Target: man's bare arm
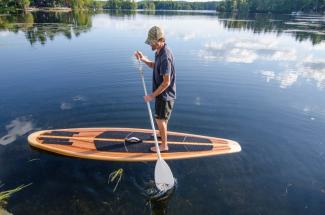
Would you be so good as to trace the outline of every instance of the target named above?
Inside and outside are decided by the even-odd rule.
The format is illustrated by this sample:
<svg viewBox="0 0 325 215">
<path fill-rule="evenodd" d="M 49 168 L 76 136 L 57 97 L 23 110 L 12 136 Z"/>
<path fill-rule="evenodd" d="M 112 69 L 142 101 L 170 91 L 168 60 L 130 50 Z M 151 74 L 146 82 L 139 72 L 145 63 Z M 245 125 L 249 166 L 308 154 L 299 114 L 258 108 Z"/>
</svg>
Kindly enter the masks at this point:
<svg viewBox="0 0 325 215">
<path fill-rule="evenodd" d="M 158 96 L 167 89 L 170 84 L 170 75 L 164 75 L 163 78 L 163 82 L 161 84 L 152 94 L 145 96 L 144 97 L 145 102 L 149 102 L 153 100 L 154 98 Z"/>
<path fill-rule="evenodd" d="M 145 63 L 148 67 L 153 68 L 154 68 L 155 63 L 154 62 L 149 60 L 149 59 L 145 57 L 140 60 Z"/>
<path fill-rule="evenodd" d="M 138 51 L 137 50 L 134 54 L 137 59 L 140 60 L 145 63 L 148 67 L 153 68 L 154 68 L 155 62 L 152 61 L 147 58 L 147 57 L 142 54 L 142 52 Z"/>
<path fill-rule="evenodd" d="M 170 84 L 170 75 L 168 74 L 169 75 L 164 75 L 163 77 L 163 81 L 160 85 L 152 94 L 153 97 L 157 97 L 158 96 L 168 88 Z"/>
</svg>

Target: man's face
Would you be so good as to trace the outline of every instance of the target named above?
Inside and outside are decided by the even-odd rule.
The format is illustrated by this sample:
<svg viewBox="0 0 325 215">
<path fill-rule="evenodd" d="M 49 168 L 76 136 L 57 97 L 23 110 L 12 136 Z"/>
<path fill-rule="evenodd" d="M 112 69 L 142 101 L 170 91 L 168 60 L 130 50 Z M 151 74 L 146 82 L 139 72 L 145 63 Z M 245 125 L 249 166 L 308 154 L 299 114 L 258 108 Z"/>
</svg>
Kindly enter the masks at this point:
<svg viewBox="0 0 325 215">
<path fill-rule="evenodd" d="M 152 42 L 150 45 L 153 51 L 157 49 L 158 45 L 157 42 Z"/>
</svg>

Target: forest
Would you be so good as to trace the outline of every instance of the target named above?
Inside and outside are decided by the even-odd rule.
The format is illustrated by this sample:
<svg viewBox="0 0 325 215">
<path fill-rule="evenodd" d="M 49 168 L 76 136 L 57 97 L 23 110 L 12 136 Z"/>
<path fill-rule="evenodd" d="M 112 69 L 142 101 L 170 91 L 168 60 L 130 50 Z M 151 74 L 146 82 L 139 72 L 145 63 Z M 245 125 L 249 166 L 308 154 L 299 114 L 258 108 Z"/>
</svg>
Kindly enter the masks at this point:
<svg viewBox="0 0 325 215">
<path fill-rule="evenodd" d="M 224 12 L 259 12 L 264 13 L 266 12 L 277 13 L 304 12 L 314 12 L 319 13 L 325 11 L 325 0 L 225 0 L 219 3 L 217 7 L 217 11 Z"/>
<path fill-rule="evenodd" d="M 305 12 L 310 12 L 323 13 L 325 10 L 325 0 L 227 0 L 221 1 L 199 2 L 177 1 L 173 1 L 145 0 L 136 2 L 135 0 L 110 0 L 106 1 L 86 0 L 0 0 L 0 12 L 5 11 L 26 10 L 30 7 L 41 8 L 53 8 L 66 7 L 74 10 L 85 9 L 103 9 L 126 10 L 134 10 L 138 9 L 149 10 L 215 10 L 221 12 L 256 12 L 263 13 L 267 12 L 276 13 Z"/>
</svg>

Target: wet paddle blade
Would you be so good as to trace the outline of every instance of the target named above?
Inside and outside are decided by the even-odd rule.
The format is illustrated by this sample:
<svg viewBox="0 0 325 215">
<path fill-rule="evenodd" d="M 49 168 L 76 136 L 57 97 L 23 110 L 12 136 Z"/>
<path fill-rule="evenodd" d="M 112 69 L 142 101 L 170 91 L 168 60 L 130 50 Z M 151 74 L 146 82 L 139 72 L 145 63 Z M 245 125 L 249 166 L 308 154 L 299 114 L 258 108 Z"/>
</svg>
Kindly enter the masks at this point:
<svg viewBox="0 0 325 215">
<path fill-rule="evenodd" d="M 157 187 L 160 191 L 166 191 L 174 187 L 175 183 L 175 181 L 171 170 L 167 163 L 162 159 L 158 159 L 156 163 L 155 170 L 155 183 Z"/>
</svg>

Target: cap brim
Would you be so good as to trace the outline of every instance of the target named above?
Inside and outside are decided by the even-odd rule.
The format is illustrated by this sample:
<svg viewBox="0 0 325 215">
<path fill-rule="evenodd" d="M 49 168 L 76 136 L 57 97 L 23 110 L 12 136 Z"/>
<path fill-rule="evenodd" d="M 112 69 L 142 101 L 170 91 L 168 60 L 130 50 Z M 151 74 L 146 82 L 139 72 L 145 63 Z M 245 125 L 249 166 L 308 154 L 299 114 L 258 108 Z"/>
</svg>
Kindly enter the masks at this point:
<svg viewBox="0 0 325 215">
<path fill-rule="evenodd" d="M 147 38 L 145 42 L 145 44 L 150 45 L 151 44 L 149 38 Z"/>
</svg>

